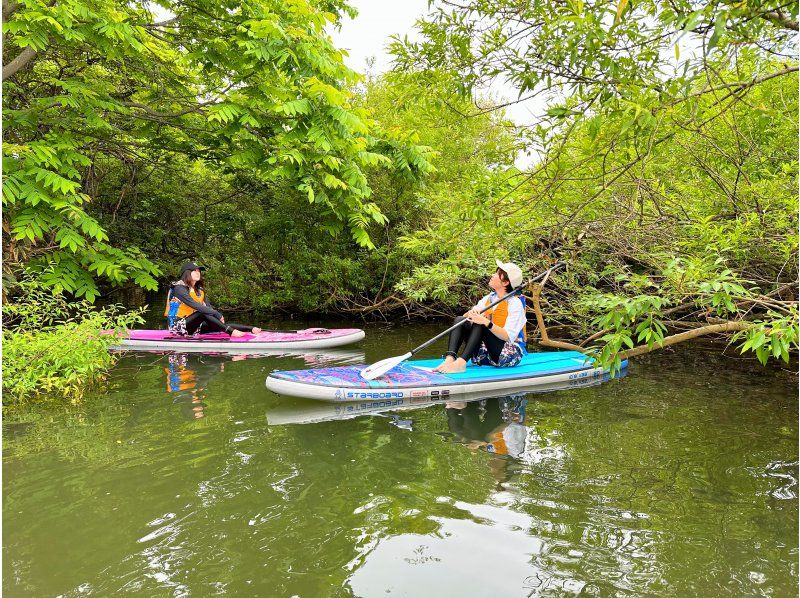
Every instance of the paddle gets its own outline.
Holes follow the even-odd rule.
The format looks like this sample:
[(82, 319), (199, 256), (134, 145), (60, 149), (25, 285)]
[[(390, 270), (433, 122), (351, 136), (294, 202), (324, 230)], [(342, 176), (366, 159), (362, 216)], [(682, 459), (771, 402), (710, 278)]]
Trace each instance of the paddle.
[[(387, 358), (365, 368), (360, 373), (361, 377), (366, 380), (372, 380), (379, 377), (449, 333), (456, 328), (468, 320), (462, 320), (404, 355)], [(501, 298), (480, 310), (479, 313), (482, 313), (511, 297), (518, 295), (522, 290), (524, 285), (520, 285), (518, 288), (512, 291)], [(548, 273), (565, 265), (565, 262), (558, 262), (547, 270), (531, 279), (528, 284), (538, 281), (545, 277)]]

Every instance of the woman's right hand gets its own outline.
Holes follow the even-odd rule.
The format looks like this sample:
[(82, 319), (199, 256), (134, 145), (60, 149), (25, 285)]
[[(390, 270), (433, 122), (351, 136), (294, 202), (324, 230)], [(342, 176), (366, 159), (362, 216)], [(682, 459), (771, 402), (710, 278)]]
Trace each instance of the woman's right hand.
[(478, 311), (474, 309), (467, 312), (466, 319), (471, 322), (475, 324), (482, 325), (488, 325), (489, 320)]

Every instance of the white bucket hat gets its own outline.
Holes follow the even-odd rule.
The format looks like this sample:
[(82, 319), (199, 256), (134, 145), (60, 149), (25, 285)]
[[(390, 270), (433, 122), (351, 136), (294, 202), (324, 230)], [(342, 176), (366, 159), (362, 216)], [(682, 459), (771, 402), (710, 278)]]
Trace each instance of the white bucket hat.
[(509, 282), (514, 289), (522, 285), (523, 277), (521, 269), (515, 264), (510, 262), (505, 263), (496, 258), (497, 267), (503, 270), (508, 276)]

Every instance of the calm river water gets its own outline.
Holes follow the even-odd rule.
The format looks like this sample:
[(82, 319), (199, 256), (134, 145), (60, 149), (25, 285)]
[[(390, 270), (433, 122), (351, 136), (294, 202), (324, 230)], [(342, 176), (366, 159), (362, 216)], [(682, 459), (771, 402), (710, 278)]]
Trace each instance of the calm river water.
[[(6, 415), (3, 422), (3, 591), (9, 596), (147, 595), (342, 596), (523, 596), (579, 594), (595, 596), (798, 595), (798, 402), (796, 377), (789, 373), (697, 351), (664, 352), (632, 362), (627, 377), (598, 386), (351, 417), (331, 406), (274, 395), (263, 386), (269, 371), (373, 361), (409, 350), (441, 329), (435, 325), (394, 326), (367, 325), (367, 340), (343, 349), (245, 359), (220, 356), (133, 354), (121, 358), (105, 392), (71, 408), (35, 408)], [(433, 347), (421, 356), (435, 357), (444, 347)]]

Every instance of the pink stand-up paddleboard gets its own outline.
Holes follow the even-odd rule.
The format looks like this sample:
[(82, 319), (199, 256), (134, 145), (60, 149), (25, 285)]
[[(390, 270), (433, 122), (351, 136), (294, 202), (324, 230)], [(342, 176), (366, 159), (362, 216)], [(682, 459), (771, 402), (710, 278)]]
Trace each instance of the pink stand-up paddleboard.
[(256, 352), (260, 350), (283, 349), (316, 349), (338, 347), (362, 340), (366, 334), (360, 329), (340, 329), (311, 328), (297, 331), (264, 331), (258, 334), (246, 334), (241, 337), (233, 338), (224, 333), (213, 333), (185, 336), (178, 336), (167, 330), (132, 330), (116, 344), (110, 348), (113, 350), (169, 351), (192, 352), (216, 352), (239, 351)]

